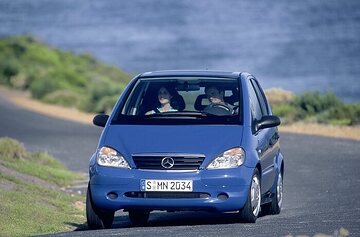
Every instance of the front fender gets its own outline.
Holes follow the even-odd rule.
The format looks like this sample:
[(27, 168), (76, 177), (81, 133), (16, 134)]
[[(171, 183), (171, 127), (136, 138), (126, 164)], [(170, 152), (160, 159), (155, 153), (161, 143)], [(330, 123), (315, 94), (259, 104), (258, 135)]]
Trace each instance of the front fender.
[[(278, 173), (281, 172), (281, 166), (284, 166), (284, 158), (281, 152), (279, 150), (279, 154), (276, 157), (276, 163), (275, 161), (276, 167), (276, 169)], [(283, 173), (282, 176), (284, 175)], [(283, 171), (284, 173), (284, 170)]]

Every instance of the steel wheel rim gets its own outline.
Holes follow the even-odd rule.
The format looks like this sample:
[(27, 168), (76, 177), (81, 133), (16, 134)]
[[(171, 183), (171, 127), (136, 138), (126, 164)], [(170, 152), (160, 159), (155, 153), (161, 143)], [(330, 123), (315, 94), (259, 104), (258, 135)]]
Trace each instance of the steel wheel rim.
[(261, 194), (260, 189), (260, 185), (259, 180), (257, 176), (254, 176), (252, 180), (251, 189), (251, 204), (252, 212), (254, 216), (258, 216), (260, 209), (260, 196)]
[(279, 173), (277, 185), (277, 198), (278, 206), (281, 207), (283, 199), (283, 182), (281, 173)]

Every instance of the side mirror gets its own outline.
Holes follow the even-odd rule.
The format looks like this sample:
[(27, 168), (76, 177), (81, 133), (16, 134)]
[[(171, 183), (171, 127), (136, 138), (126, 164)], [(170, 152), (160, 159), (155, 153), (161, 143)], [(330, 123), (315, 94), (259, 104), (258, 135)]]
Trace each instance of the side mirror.
[(257, 131), (261, 129), (275, 127), (279, 125), (280, 125), (281, 122), (279, 117), (272, 115), (265, 115), (267, 116), (263, 116), (260, 121), (258, 121), (256, 125), (256, 129)]
[(105, 127), (106, 124), (109, 117), (109, 115), (101, 114), (96, 115), (93, 119), (93, 124), (97, 126), (104, 127)]

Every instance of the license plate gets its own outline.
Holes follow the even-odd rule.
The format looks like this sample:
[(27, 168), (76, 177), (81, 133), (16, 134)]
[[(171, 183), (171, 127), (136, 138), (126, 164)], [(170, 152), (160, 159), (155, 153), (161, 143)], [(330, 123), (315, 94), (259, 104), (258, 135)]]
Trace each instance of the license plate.
[(141, 192), (142, 191), (147, 191), (166, 192), (192, 192), (193, 190), (193, 181), (191, 180), (141, 180), (140, 185)]

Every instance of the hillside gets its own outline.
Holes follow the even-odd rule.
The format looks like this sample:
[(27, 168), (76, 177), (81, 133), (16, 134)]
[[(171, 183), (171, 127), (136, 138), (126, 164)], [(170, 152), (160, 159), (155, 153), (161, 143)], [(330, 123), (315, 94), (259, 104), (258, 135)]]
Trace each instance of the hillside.
[(69, 107), (74, 107), (87, 112), (109, 112), (122, 91), (131, 78), (131, 76), (114, 66), (107, 65), (100, 62), (92, 56), (88, 54), (77, 55), (73, 53), (57, 49), (50, 46), (31, 36), (14, 36), (0, 39), (0, 83), (10, 87), (31, 92), (32, 97), (48, 103), (57, 104)]
[[(132, 77), (115, 66), (103, 64), (91, 55), (85, 54), (77, 55), (73, 53), (53, 48), (31, 36), (14, 36), (0, 39), (0, 83), (12, 88), (30, 92), (33, 98), (47, 103), (76, 108), (84, 112), (101, 113), (109, 113), (123, 90)], [(308, 123), (316, 123), (351, 126), (360, 124), (360, 103), (354, 104), (346, 104), (333, 93), (307, 92), (301, 95), (296, 95), (290, 92), (279, 89), (273, 89), (266, 92), (273, 109), (273, 113), (281, 117), (283, 124), (292, 124), (300, 121)]]

